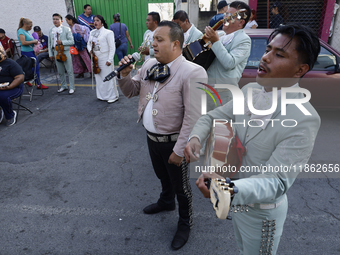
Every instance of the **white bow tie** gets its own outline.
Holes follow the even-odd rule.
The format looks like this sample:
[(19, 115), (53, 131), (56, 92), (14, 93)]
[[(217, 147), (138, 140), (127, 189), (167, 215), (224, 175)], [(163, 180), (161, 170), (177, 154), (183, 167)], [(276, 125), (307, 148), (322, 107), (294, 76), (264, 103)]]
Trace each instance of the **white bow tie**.
[(59, 34), (63, 33), (62, 32), (62, 28), (59, 26), (60, 27), (56, 27), (52, 28), (52, 34), (58, 33)]

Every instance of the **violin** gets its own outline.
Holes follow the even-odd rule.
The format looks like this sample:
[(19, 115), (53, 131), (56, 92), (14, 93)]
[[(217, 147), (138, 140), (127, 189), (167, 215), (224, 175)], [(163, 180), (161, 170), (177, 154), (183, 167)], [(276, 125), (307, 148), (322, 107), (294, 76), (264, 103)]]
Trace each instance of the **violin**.
[[(56, 56), (56, 60), (59, 62), (65, 62), (67, 60), (67, 56), (64, 53), (64, 47), (61, 43), (61, 45), (56, 44), (58, 45), (55, 46), (55, 50), (58, 52)], [(57, 40), (59, 40), (59, 33), (57, 33)]]
[(94, 74), (98, 74), (100, 73), (100, 69), (98, 65), (98, 58), (94, 53), (93, 49), (94, 49), (95, 44), (96, 43), (92, 42), (92, 50), (91, 50), (93, 58), (92, 56), (92, 66), (93, 72)]

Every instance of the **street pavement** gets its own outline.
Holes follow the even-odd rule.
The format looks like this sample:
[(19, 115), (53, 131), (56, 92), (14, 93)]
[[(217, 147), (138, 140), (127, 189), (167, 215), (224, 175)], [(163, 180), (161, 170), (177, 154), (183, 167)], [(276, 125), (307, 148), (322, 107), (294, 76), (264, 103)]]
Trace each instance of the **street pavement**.
[[(33, 254), (214, 254), (238, 254), (231, 221), (217, 219), (210, 202), (201, 195), (192, 177), (194, 225), (188, 243), (178, 251), (172, 251), (170, 245), (177, 226), (178, 211), (160, 213), (156, 215), (144, 215), (142, 209), (147, 205), (157, 201), (160, 191), (160, 184), (153, 171), (147, 149), (145, 131), (141, 124), (136, 124), (138, 98), (127, 99), (121, 94), (118, 102), (112, 104), (96, 99), (96, 93), (91, 87), (91, 78), (76, 79), (76, 92), (71, 96), (67, 92), (57, 93), (56, 75), (47, 68), (41, 68), (42, 83), (50, 87), (40, 96), (35, 96), (30, 103), (28, 97), (23, 97), (22, 104), (30, 108), (34, 114), (20, 110), (17, 124), (7, 128), (4, 123), (0, 124), (0, 255)], [(340, 180), (323, 173), (323, 178), (310, 178), (298, 179), (288, 192), (289, 210), (278, 254), (340, 254), (340, 230), (339, 226), (340, 214)], [(323, 122), (309, 163), (322, 164), (339, 164), (340, 138), (339, 134), (340, 118), (340, 111), (319, 111)]]

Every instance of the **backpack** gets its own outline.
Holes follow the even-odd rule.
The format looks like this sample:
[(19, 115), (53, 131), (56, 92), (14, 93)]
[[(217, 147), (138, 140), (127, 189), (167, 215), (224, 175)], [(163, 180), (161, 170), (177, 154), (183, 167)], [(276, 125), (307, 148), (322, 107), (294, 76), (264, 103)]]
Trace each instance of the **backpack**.
[(29, 57), (22, 55), (16, 62), (21, 66), (24, 72), (25, 78), (24, 80), (26, 81), (34, 79), (34, 60)]

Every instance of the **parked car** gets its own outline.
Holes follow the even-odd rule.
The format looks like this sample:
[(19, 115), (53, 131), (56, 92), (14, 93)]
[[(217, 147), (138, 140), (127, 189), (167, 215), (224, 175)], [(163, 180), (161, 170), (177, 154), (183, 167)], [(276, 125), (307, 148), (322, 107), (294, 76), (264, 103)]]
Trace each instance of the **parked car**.
[[(340, 53), (338, 52), (325, 42), (320, 39), (321, 46), (321, 50), (313, 69), (304, 76), (299, 83), (300, 87), (305, 88), (311, 92), (311, 104), (316, 108), (336, 108), (340, 109)], [(265, 52), (268, 38), (273, 31), (272, 29), (248, 29), (244, 31), (251, 37), (251, 52), (241, 80), (239, 85), (241, 87), (250, 82), (254, 82), (256, 78), (256, 73), (262, 56)]]

